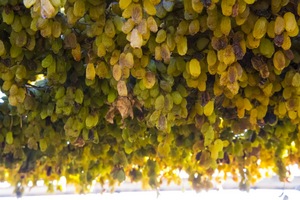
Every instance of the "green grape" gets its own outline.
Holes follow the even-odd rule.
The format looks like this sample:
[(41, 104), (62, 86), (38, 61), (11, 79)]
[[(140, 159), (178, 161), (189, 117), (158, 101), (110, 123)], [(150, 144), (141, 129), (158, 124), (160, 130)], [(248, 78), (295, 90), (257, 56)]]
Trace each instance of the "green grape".
[(173, 106), (173, 99), (171, 95), (169, 94), (168, 93), (165, 97), (164, 105), (165, 103), (164, 108), (164, 109), (166, 112), (170, 112), (172, 110)]
[(18, 94), (18, 90), (19, 90), (18, 86), (15, 84), (13, 84), (10, 89), (10, 91), (9, 89), (10, 95), (15, 96)]
[(214, 134), (215, 134), (213, 128), (210, 126), (208, 126), (208, 129), (203, 133), (204, 135), (204, 144), (205, 146), (209, 146), (213, 141), (215, 137)]
[(74, 99), (76, 103), (81, 104), (83, 103), (84, 95), (83, 91), (82, 90), (78, 88), (77, 90), (76, 88), (75, 95), (75, 99)]
[(9, 9), (10, 10), (6, 9), (3, 9), (2, 12), (2, 16), (3, 22), (10, 25), (14, 22), (14, 18), (15, 16), (14, 11)]
[(26, 67), (23, 65), (19, 65), (17, 66), (16, 75), (15, 73), (16, 78), (18, 78), (20, 80), (24, 79), (26, 77), (27, 73)]
[(165, 41), (166, 39), (166, 31), (164, 29), (160, 29), (157, 33), (155, 41), (158, 43), (161, 43)]
[(267, 57), (267, 58), (271, 58), (273, 55), (275, 51), (275, 49), (274, 45), (269, 39), (263, 38), (262, 37), (259, 48), (261, 54)]
[(10, 131), (6, 133), (6, 135), (5, 139), (7, 144), (13, 144), (14, 140), (13, 133)]
[(36, 45), (36, 41), (34, 36), (29, 36), (31, 37), (27, 38), (27, 43), (25, 47), (30, 51), (33, 51)]
[(60, 23), (56, 21), (54, 21), (51, 26), (51, 32), (53, 37), (58, 38), (61, 36), (61, 31), (62, 33), (61, 27), (61, 23)]
[(85, 5), (85, 1), (83, 0), (77, 0), (77, 2), (76, 0), (74, 4), (74, 8), (73, 12), (74, 16), (79, 17), (81, 17), (85, 14), (86, 10)]
[(43, 68), (47, 68), (51, 66), (53, 64), (54, 60), (53, 56), (50, 54), (49, 54), (43, 59), (41, 64)]
[(110, 103), (113, 103), (117, 97), (116, 93), (115, 92), (115, 91), (110, 90), (107, 97), (107, 101)]
[(16, 32), (20, 32), (21, 31), (23, 27), (22, 26), (21, 21), (19, 16), (15, 16), (14, 19), (13, 23), (11, 25), (12, 29)]
[[(21, 19), (20, 17), (21, 23), (24, 29), (26, 29), (30, 28), (31, 23), (32, 19), (30, 15), (24, 15), (26, 16), (22, 16)], [(36, 34), (34, 32), (31, 34)]]
[(92, 20), (97, 21), (103, 13), (104, 12), (102, 6), (93, 6), (89, 8), (89, 15)]
[(158, 110), (162, 110), (164, 108), (165, 100), (164, 96), (162, 95), (160, 95), (156, 98), (155, 103), (155, 109)]
[(41, 151), (44, 152), (47, 150), (48, 146), (46, 139), (40, 139), (39, 142), (39, 146)]
[(5, 46), (2, 40), (0, 40), (0, 57), (3, 56), (6, 52)]
[(189, 24), (186, 20), (182, 20), (178, 25), (177, 30), (176, 32), (181, 35), (182, 35), (186, 34), (189, 28)]
[(179, 105), (180, 105), (183, 99), (180, 93), (181, 92), (175, 91), (173, 92), (172, 93), (172, 97), (174, 104)]
[(10, 54), (11, 58), (16, 58), (22, 55), (22, 48), (12, 45), (10, 49)]
[(114, 20), (107, 20), (105, 24), (104, 31), (105, 34), (109, 37), (113, 38), (115, 36), (116, 32), (115, 27), (113, 21)]

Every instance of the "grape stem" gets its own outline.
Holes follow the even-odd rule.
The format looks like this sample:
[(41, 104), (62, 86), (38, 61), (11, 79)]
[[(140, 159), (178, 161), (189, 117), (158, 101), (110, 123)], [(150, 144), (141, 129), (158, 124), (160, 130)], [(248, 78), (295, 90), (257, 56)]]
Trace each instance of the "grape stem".
[(27, 83), (26, 82), (25, 87), (29, 87), (34, 88), (40, 90), (46, 90), (50, 88), (48, 85), (47, 87), (43, 86), (44, 87), (34, 85)]

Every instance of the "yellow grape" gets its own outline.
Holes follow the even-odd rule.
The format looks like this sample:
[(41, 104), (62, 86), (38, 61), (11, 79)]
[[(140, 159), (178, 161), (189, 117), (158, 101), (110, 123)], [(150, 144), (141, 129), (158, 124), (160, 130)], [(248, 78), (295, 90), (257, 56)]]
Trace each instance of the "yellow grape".
[(254, 49), (259, 47), (260, 43), (260, 39), (258, 39), (254, 38), (252, 34), (248, 34), (247, 37), (247, 47), (251, 49)]
[(124, 24), (122, 27), (122, 31), (126, 34), (127, 34), (133, 30), (131, 29), (133, 29), (135, 24), (134, 23), (134, 22), (130, 17)]
[(188, 65), (189, 73), (190, 71), (191, 76), (195, 78), (199, 77), (199, 76), (201, 73), (201, 68), (200, 63), (197, 59), (193, 58), (194, 59), (191, 59)]
[(214, 102), (215, 101), (211, 100), (204, 106), (204, 111), (203, 111), (205, 116), (211, 116), (214, 110)]
[(126, 87), (126, 82), (123, 80), (119, 80), (121, 81), (118, 81), (117, 85), (117, 89), (119, 96), (127, 96), (128, 94), (127, 85)]
[(102, 57), (104, 57), (106, 54), (106, 48), (103, 43), (100, 43), (97, 47), (97, 56)]
[(267, 19), (263, 17), (261, 17), (255, 22), (252, 34), (255, 39), (261, 39), (265, 35), (267, 31), (268, 23)]
[(274, 28), (274, 32), (276, 35), (280, 35), (285, 29), (285, 21), (283, 17), (279, 16), (277, 16), (275, 20)]
[(144, 35), (147, 34), (148, 30), (149, 32), (146, 19), (142, 19), (142, 21), (138, 24), (137, 29), (138, 30), (140, 34)]
[(30, 8), (32, 6), (36, 3), (36, 0), (23, 0), (23, 4), (24, 4), (26, 8)]
[(46, 18), (50, 18), (54, 17), (54, 16), (56, 12), (55, 8), (54, 7), (51, 3), (50, 0), (40, 0), (41, 4), (41, 15)]
[(296, 29), (298, 25), (297, 26), (297, 22), (293, 13), (289, 12), (286, 12), (283, 17), (285, 22), (285, 30), (288, 32), (292, 32)]
[(151, 16), (147, 18), (147, 22), (148, 28), (149, 28), (151, 32), (157, 32), (158, 30), (158, 26), (155, 20), (152, 16)]
[[(56, 7), (60, 7), (64, 5), (65, 1), (66, 0), (50, 0), (53, 6)], [(32, 0), (34, 1), (36, 0)]]
[(131, 33), (130, 40), (130, 45), (134, 48), (141, 48), (143, 44), (143, 38), (142, 36), (136, 28), (134, 28)]
[(95, 72), (95, 67), (93, 63), (88, 63), (86, 67), (86, 79), (93, 80), (95, 79), (96, 71)]
[[(156, 15), (156, 9), (153, 3), (149, 0), (144, 0), (143, 3), (143, 8), (147, 14), (151, 16), (152, 15)], [(125, 1), (127, 0), (123, 0)]]
[(133, 21), (137, 24), (138, 24), (142, 21), (143, 15), (143, 13), (142, 8), (140, 4), (133, 4), (132, 12), (131, 17)]
[(187, 38), (184, 36), (180, 36), (178, 35), (175, 40), (176, 40), (177, 48), (177, 50), (178, 54), (182, 56), (186, 54), (188, 49)]
[(109, 64), (113, 66), (114, 65), (118, 62), (120, 55), (120, 50), (116, 49), (112, 52), (112, 56), (111, 56)]
[(132, 0), (120, 0), (119, 3), (120, 8), (124, 10), (125, 9), (131, 4)]
[(73, 55), (74, 60), (79, 61), (81, 60), (81, 48), (80, 44), (77, 43), (76, 48), (72, 49), (71, 51), (72, 57)]
[(220, 25), (221, 32), (225, 35), (229, 35), (229, 34), (231, 30), (231, 21), (230, 17), (223, 16), (221, 20)]
[(190, 35), (194, 35), (198, 33), (200, 30), (200, 24), (198, 19), (194, 19), (196, 20), (192, 20), (189, 25), (189, 33)]
[(232, 15), (232, 8), (235, 2), (235, 0), (230, 0), (226, 1), (222, 0), (221, 4), (222, 12), (224, 16), (228, 16)]
[(267, 32), (268, 37), (271, 38), (275, 38), (275, 21), (272, 21), (268, 23)]
[(155, 49), (154, 54), (155, 60), (159, 61), (162, 60), (161, 51), (161, 47), (160, 46), (156, 46)]
[(204, 7), (201, 1), (199, 0), (192, 0), (192, 7), (195, 12), (200, 13), (201, 13)]
[(207, 57), (207, 62), (209, 66), (212, 66), (216, 64), (217, 60), (217, 56), (214, 50), (208, 50)]
[(275, 68), (280, 71), (286, 67), (286, 64), (285, 57), (282, 51), (278, 50), (279, 51), (276, 51), (273, 57), (273, 63)]
[(235, 54), (233, 49), (231, 45), (227, 45), (225, 49), (223, 51), (223, 49), (218, 52), (218, 56), (219, 60), (223, 62), (227, 65), (229, 65), (233, 64), (236, 60)]
[(292, 86), (296, 87), (300, 87), (300, 73), (297, 72), (297, 74), (296, 72), (292, 79)]
[(116, 64), (114, 66), (113, 65), (112, 74), (115, 80), (118, 81), (121, 79), (122, 73), (122, 69), (120, 65)]
[(242, 0), (246, 3), (249, 4), (253, 4), (256, 0)]
[(154, 87), (152, 86), (154, 86), (156, 82), (156, 78), (154, 73), (149, 71), (147, 72), (146, 72), (145, 76), (142, 80), (143, 82), (143, 86), (144, 84), (145, 88), (150, 89)]
[(283, 48), (281, 49), (288, 50), (291, 48), (292, 43), (290, 38), (287, 32), (284, 32), (283, 35), (283, 42), (281, 46)]

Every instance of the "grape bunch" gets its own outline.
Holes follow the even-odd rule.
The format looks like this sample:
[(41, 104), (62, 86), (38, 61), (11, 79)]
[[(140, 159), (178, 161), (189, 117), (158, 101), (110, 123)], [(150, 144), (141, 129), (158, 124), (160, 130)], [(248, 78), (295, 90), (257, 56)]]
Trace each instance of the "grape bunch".
[(53, 186), (53, 181), (64, 176), (69, 184), (75, 184), (78, 192), (87, 193), (95, 181), (103, 185), (108, 181), (111, 187), (122, 181), (141, 181), (143, 188), (158, 188), (163, 181), (180, 183), (179, 169), (188, 173), (191, 186), (197, 191), (213, 188), (213, 181), (221, 182), (230, 174), (242, 190), (247, 190), (260, 179), (270, 175), (272, 170), (278, 174), (281, 181), (286, 182), (289, 177), (289, 164), (299, 164), (300, 125), (300, 58), (299, 49), (300, 2), (292, 0), (55, 0), (1, 0), (0, 5), (0, 88), (3, 95), (0, 105), (0, 180), (17, 185), (16, 192), (19, 196), (30, 180), (35, 184), (37, 180), (44, 179), (50, 191), (63, 189), (62, 185)]

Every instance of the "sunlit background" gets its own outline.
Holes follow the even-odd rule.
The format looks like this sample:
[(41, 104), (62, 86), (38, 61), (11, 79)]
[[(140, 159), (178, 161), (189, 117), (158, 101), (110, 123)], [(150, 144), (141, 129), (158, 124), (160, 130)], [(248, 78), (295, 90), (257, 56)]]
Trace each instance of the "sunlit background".
[[(63, 191), (54, 191), (54, 193), (47, 193), (47, 186), (45, 185), (43, 180), (39, 180), (34, 187), (30, 187), (34, 184), (30, 181), (24, 191), (24, 195), (22, 199), (27, 200), (44, 199), (42, 200), (54, 199), (58, 200), (65, 199), (75, 200), (80, 199), (90, 200), (91, 199), (114, 200), (126, 199), (135, 200), (148, 200), (152, 199), (165, 200), (179, 200), (186, 199), (190, 200), (217, 199), (244, 200), (248, 200), (252, 199), (259, 200), (300, 200), (300, 171), (297, 165), (289, 166), (291, 173), (290, 182), (284, 183), (280, 182), (277, 176), (275, 175), (269, 178), (263, 178), (262, 180), (258, 181), (256, 185), (252, 186), (249, 192), (243, 192), (238, 189), (238, 183), (234, 182), (231, 178), (221, 184), (214, 184), (214, 189), (197, 193), (191, 189), (187, 179), (187, 174), (183, 172), (179, 173), (182, 179), (181, 185), (172, 184), (168, 185), (163, 183), (161, 187), (157, 191), (151, 190), (141, 191), (141, 183), (131, 183), (127, 180), (115, 188), (113, 194), (108, 186), (101, 186), (95, 182), (91, 187), (91, 193), (83, 195), (74, 194), (76, 190), (74, 186), (66, 184), (66, 178), (62, 176), (59, 180), (53, 181), (53, 185), (56, 186), (60, 185)], [(0, 182), (0, 198), (7, 199), (16, 199), (14, 192), (14, 188), (7, 182)]]

